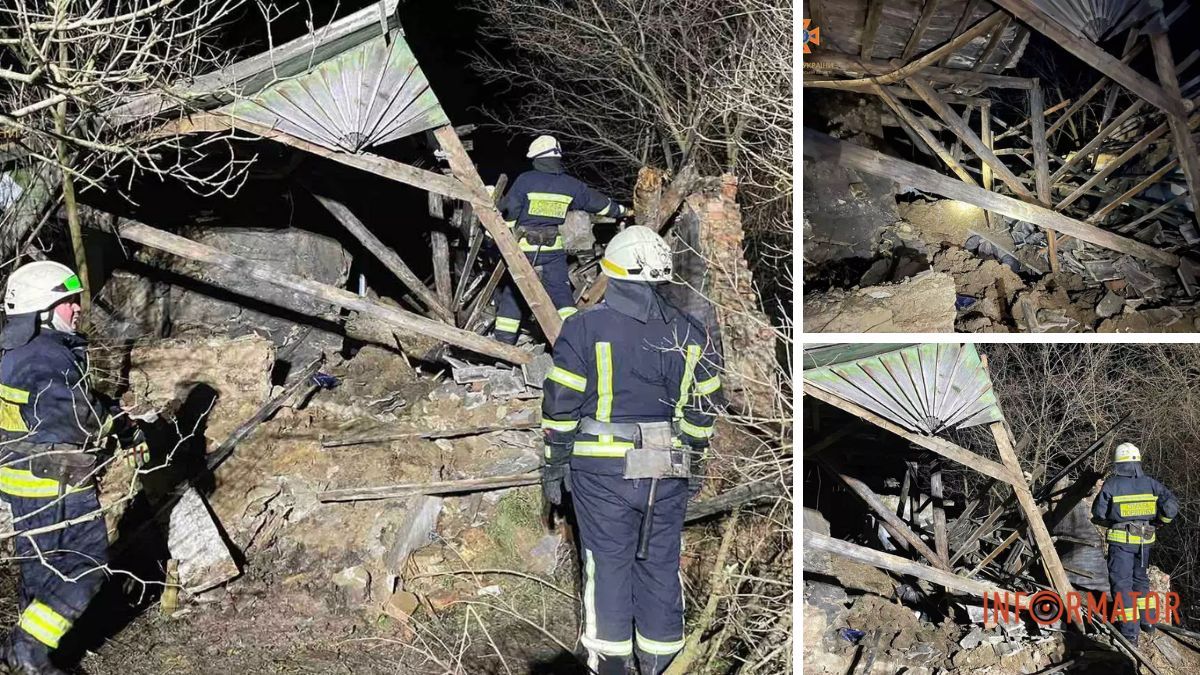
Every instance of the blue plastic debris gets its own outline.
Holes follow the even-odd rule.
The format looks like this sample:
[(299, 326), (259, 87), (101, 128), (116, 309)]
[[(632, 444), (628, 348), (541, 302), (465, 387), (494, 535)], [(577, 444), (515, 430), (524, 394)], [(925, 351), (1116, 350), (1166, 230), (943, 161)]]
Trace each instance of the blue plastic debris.
[(332, 389), (337, 387), (340, 383), (340, 381), (337, 377), (318, 371), (312, 375), (312, 383), (324, 389)]
[(839, 635), (844, 639), (856, 645), (865, 635), (865, 632), (847, 627), (839, 629)]
[(964, 295), (956, 295), (956, 300), (955, 304), (956, 310), (962, 310), (968, 308), (978, 301), (975, 297)]

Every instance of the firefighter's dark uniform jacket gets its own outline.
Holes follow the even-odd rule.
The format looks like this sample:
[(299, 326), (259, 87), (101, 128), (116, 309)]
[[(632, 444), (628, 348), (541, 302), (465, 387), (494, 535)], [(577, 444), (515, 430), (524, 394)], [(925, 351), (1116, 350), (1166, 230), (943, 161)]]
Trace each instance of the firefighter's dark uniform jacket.
[(1156, 540), (1155, 526), (1170, 523), (1178, 515), (1179, 505), (1175, 496), (1157, 480), (1144, 474), (1140, 462), (1119, 462), (1114, 465), (1113, 472), (1104, 482), (1092, 508), (1093, 520), (1107, 528), (1108, 553), (1107, 562), (1110, 587), (1115, 602), (1119, 599), (1122, 608), (1118, 628), (1126, 639), (1136, 640), (1140, 630), (1148, 630), (1157, 621), (1158, 601), (1154, 595), (1147, 595), (1150, 587), (1147, 571), (1152, 545)]
[(556, 238), (551, 243), (538, 247), (523, 237), (519, 237), (522, 250), (528, 252), (562, 250), (562, 241), (556, 230), (564, 221), (568, 210), (580, 210), (603, 216), (621, 216), (624, 207), (566, 173), (557, 159), (539, 159), (534, 161), (535, 168), (519, 175), (502, 199), (499, 206), (508, 224), (527, 232), (552, 235)]
[[(94, 448), (111, 423), (112, 408), (93, 395), (87, 381), (86, 341), (80, 337), (37, 324), (37, 314), (11, 316), (0, 335), (0, 450), (0, 496), (11, 505), (17, 532), (43, 528), (99, 511), (100, 506), (94, 485), (85, 478), (68, 478), (60, 470), (65, 457), (71, 456), (88, 461), (91, 456), (77, 451)], [(104, 518), (93, 518), (68, 527), (36, 535), (15, 536), (14, 543), (21, 562), (21, 614), (12, 638), (15, 649), (31, 650), (43, 660), (84, 611), (104, 579), (103, 567), (108, 561), (108, 541)], [(83, 475), (95, 471), (84, 467)]]
[(585, 418), (614, 423), (675, 421), (682, 441), (705, 448), (713, 432), (714, 408), (720, 396), (719, 359), (702, 326), (668, 305), (647, 283), (610, 280), (604, 302), (568, 318), (554, 347), (554, 367), (544, 384), (543, 421), (549, 463), (571, 462), (571, 488), (582, 548), (583, 630), (582, 641), (592, 673), (625, 675), (625, 662), (635, 651), (642, 674), (661, 674), (684, 644), (683, 599), (679, 576), (681, 534), (688, 495), (688, 482), (681, 478), (660, 478), (650, 527), (648, 558), (638, 561), (635, 554), (651, 481), (624, 479), (624, 455), (635, 444), (622, 438), (579, 433), (579, 423)]

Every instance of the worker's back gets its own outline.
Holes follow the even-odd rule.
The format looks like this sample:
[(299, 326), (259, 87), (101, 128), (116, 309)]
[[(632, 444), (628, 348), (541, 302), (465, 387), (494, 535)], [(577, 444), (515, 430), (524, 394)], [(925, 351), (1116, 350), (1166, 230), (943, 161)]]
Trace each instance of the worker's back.
[(514, 223), (519, 227), (530, 229), (557, 227), (563, 223), (569, 210), (579, 210), (605, 215), (606, 210), (613, 209), (611, 200), (576, 178), (564, 172), (545, 171), (535, 168), (520, 174), (502, 200), (500, 205), (506, 220)]
[(31, 443), (59, 443), (84, 444), (100, 426), (100, 418), (105, 413), (96, 406), (86, 380), (86, 340), (78, 335), (65, 333), (42, 326), (26, 341), (6, 339), (0, 361), (0, 434), (7, 440), (19, 439)]

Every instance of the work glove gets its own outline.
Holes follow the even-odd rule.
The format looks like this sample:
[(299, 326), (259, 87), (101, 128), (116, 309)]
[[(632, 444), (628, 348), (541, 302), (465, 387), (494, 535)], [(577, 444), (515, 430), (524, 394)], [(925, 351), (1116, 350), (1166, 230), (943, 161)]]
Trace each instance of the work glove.
[(572, 447), (568, 444), (546, 442), (545, 447), (545, 463), (542, 469), (542, 484), (544, 499), (554, 506), (562, 506), (563, 493), (570, 491), (570, 468), (569, 461)]
[(122, 446), (120, 452), (120, 459), (127, 465), (137, 469), (143, 468), (150, 463), (150, 450), (144, 434), (139, 428), (131, 436)]

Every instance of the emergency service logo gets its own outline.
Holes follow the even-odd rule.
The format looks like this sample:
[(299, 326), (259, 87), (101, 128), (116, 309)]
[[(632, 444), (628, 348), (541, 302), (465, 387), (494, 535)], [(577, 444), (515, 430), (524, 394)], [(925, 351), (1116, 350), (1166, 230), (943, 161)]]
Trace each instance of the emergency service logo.
[(803, 53), (807, 54), (811, 53), (810, 44), (820, 46), (820, 28), (816, 26), (811, 26), (811, 19), (803, 19)]

